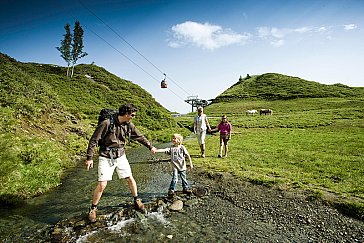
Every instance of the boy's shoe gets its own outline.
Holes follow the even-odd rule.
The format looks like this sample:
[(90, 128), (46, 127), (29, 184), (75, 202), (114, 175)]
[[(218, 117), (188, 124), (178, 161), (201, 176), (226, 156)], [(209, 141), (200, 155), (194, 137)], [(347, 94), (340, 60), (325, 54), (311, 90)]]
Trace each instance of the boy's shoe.
[(168, 196), (173, 197), (175, 194), (174, 190), (168, 190)]
[(143, 202), (142, 204), (141, 198), (140, 200), (139, 198), (135, 200), (134, 203), (134, 208), (139, 211), (144, 213), (145, 212), (145, 208)]
[(192, 190), (187, 188), (184, 188), (183, 190), (183, 194), (187, 194), (188, 195), (192, 194)]
[(97, 208), (89, 208), (88, 218), (91, 223), (92, 223), (96, 222)]

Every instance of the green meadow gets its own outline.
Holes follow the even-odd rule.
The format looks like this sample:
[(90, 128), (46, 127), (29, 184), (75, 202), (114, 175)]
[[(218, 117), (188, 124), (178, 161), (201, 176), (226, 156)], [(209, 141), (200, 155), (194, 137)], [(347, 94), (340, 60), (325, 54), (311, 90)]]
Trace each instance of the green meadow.
[[(275, 73), (268, 73), (239, 79), (239, 81), (214, 99), (211, 105), (207, 106), (205, 111), (212, 125), (216, 126), (220, 120), (221, 115), (226, 114), (233, 125), (234, 130), (229, 146), (230, 150), (228, 158), (217, 158), (219, 143), (219, 137), (217, 133), (207, 136), (207, 158), (200, 158), (196, 139), (184, 141), (193, 157), (194, 165), (210, 171), (223, 171), (231, 173), (244, 180), (284, 190), (302, 190), (312, 199), (321, 199), (343, 209), (348, 213), (364, 217), (364, 129), (364, 87), (350, 87), (341, 84), (327, 85)], [(140, 109), (135, 123), (145, 136), (156, 143), (169, 141), (172, 133), (180, 133), (185, 137), (190, 135), (193, 128), (193, 114), (175, 118), (145, 90), (129, 81), (118, 77), (95, 65), (76, 65), (74, 78), (66, 78), (66, 68), (48, 64), (28, 63), (19, 62), (5, 54), (0, 53), (0, 144), (2, 148), (0, 155), (0, 203), (13, 205), (46, 192), (61, 184), (66, 171), (75, 167), (77, 163), (83, 163), (88, 140), (95, 128), (99, 111), (105, 107), (116, 109), (121, 103), (132, 102)], [(269, 108), (273, 110), (273, 116), (245, 115), (246, 110)], [(138, 146), (135, 142), (130, 146)]]
[[(205, 108), (205, 112), (209, 118), (210, 123), (214, 128), (220, 121), (220, 115), (226, 114), (233, 126), (232, 138), (229, 144), (229, 153), (227, 158), (217, 158), (219, 146), (219, 134), (215, 133), (207, 137), (206, 142), (207, 158), (200, 158), (196, 139), (186, 140), (185, 144), (193, 156), (193, 161), (196, 166), (210, 171), (219, 171), (231, 173), (242, 179), (283, 190), (302, 189), (308, 198), (321, 199), (355, 215), (364, 215), (364, 99), (358, 98), (305, 98), (301, 99), (268, 101), (238, 101), (226, 103), (217, 103)], [(270, 107), (273, 111), (273, 115), (246, 115), (245, 111), (249, 109), (258, 109)], [(185, 123), (194, 117), (178, 118)]]

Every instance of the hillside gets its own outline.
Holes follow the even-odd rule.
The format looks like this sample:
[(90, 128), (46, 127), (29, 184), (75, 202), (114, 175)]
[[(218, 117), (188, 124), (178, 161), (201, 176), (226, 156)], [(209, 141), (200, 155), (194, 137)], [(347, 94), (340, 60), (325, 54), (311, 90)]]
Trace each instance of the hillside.
[[(364, 219), (364, 169), (362, 165), (364, 152), (364, 122), (364, 87), (352, 88), (341, 84), (331, 85), (325, 85), (279, 74), (272, 74), (268, 73), (241, 80), (221, 94), (204, 110), (212, 127), (217, 126), (221, 120), (221, 115), (226, 115), (233, 126), (233, 130), (229, 146), (229, 155), (225, 158), (218, 158), (219, 146), (219, 137), (217, 132), (206, 137), (206, 158), (194, 158), (194, 166), (209, 172), (226, 172), (241, 180), (264, 185), (270, 188), (291, 192), (302, 191), (306, 196), (305, 200), (310, 201), (318, 200), (333, 206), (343, 213), (360, 219)], [(247, 110), (258, 110), (268, 108), (273, 110), (273, 115), (246, 115)], [(199, 150), (194, 141), (187, 141), (184, 143), (191, 155), (199, 155)], [(178, 117), (180, 123), (188, 124), (192, 117)], [(272, 203), (271, 198), (267, 199)]]
[(309, 81), (296, 77), (273, 73), (265, 73), (267, 74), (257, 75), (249, 77), (245, 77), (222, 93), (213, 100), (215, 103), (229, 100), (252, 99), (275, 100), (283, 100), (299, 98), (315, 98), (338, 97), (344, 98), (345, 97), (364, 97), (364, 87), (351, 87), (341, 84), (327, 85), (312, 81)]
[(74, 78), (66, 78), (66, 68), (48, 64), (28, 63), (22, 63), (0, 52), (0, 111), (1, 116), (0, 135), (0, 143), (3, 148), (0, 153), (0, 182), (3, 186), (0, 190), (0, 201), (10, 201), (28, 197), (42, 193), (59, 184), (64, 171), (68, 168), (74, 166), (77, 158), (83, 159), (88, 140), (94, 129), (99, 111), (105, 107), (116, 109), (122, 104), (129, 102), (134, 104), (139, 109), (137, 118), (134, 122), (149, 139), (163, 141), (170, 137), (170, 129), (177, 130), (177, 125), (168, 111), (163, 107), (145, 90), (129, 81), (122, 79), (95, 65), (76, 65)]

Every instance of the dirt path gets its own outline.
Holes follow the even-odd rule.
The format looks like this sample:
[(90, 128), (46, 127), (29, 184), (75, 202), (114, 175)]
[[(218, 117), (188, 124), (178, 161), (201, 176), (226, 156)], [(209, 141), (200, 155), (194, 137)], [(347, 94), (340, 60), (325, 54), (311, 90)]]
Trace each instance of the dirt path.
[(318, 201), (308, 201), (305, 195), (294, 192), (281, 191), (241, 181), (228, 174), (217, 173), (194, 172), (193, 179), (197, 184), (209, 188), (209, 194), (198, 203), (185, 209), (185, 216), (210, 232), (214, 232), (215, 241), (224, 242), (291, 242), (364, 242), (364, 221), (345, 216), (337, 210)]

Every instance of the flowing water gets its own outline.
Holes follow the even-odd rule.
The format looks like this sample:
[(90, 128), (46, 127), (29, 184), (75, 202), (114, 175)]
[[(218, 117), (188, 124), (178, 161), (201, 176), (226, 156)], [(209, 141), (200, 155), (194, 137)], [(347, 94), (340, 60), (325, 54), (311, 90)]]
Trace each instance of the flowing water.
[[(92, 193), (96, 185), (97, 175), (97, 167), (86, 173), (83, 161), (75, 169), (68, 173), (61, 186), (49, 193), (29, 200), (21, 207), (12, 209), (1, 207), (0, 212), (0, 242), (44, 242), (49, 241), (49, 233), (51, 226), (61, 220), (81, 215), (86, 214), (91, 202)], [(182, 227), (187, 226), (191, 229), (200, 227), (189, 221), (183, 213), (178, 216), (166, 218), (161, 212), (148, 213), (147, 218), (123, 220), (109, 228), (96, 231), (79, 238), (76, 242), (116, 242), (135, 241), (148, 242), (155, 241), (159, 242), (173, 238), (178, 233)], [(146, 148), (128, 149), (127, 156), (132, 168), (133, 174), (137, 182), (139, 194), (143, 201), (147, 202), (156, 197), (165, 196), (170, 182), (170, 164), (166, 162), (154, 162), (159, 159), (166, 159), (165, 154), (157, 154), (153, 155)], [(116, 206), (122, 203), (132, 203), (132, 197), (125, 180), (119, 180), (114, 172), (114, 179), (110, 181), (100, 201), (99, 208), (110, 206)], [(177, 189), (181, 189), (180, 180)], [(189, 177), (189, 184), (194, 184)]]

